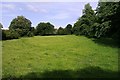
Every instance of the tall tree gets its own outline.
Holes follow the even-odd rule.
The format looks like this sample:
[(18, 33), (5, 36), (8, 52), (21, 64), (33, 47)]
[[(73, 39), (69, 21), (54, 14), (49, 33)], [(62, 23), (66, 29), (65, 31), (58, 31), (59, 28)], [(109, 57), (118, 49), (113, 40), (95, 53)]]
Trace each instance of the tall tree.
[(17, 16), (17, 18), (14, 18), (11, 22), (10, 26), (9, 27), (10, 30), (14, 30), (18, 32), (20, 35), (21, 36), (26, 36), (30, 28), (32, 23), (31, 22), (31, 21), (23, 16)]
[(96, 36), (97, 35), (99, 37), (104, 37), (102, 36), (107, 37), (105, 36), (110, 37), (117, 35), (116, 34), (116, 32), (119, 32), (120, 28), (118, 27), (119, 25), (120, 17), (119, 19), (120, 13), (120, 2), (99, 2), (98, 5), (96, 12), (97, 10), (96, 14), (98, 19), (97, 22), (98, 23), (100, 24), (98, 28)]
[(89, 36), (93, 36), (91, 33), (93, 29), (91, 28), (94, 26), (92, 26), (95, 22), (96, 18), (94, 10), (92, 10), (92, 8), (89, 3), (85, 5), (85, 9), (83, 9), (83, 14), (74, 25), (73, 30), (75, 34), (84, 35)]

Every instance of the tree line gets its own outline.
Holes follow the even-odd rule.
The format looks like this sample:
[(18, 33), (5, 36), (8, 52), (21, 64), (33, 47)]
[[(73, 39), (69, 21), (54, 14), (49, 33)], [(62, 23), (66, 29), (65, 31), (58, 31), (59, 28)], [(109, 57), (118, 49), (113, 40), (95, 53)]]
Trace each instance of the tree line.
[[(2, 32), (2, 39), (4, 40), (13, 39), (17, 39), (21, 37), (30, 37), (40, 35), (42, 36), (47, 35), (64, 35), (71, 34), (72, 26), (73, 25), (69, 24), (65, 27), (67, 28), (64, 28), (60, 27), (59, 29), (55, 29), (54, 27), (55, 26), (48, 22), (47, 23), (41, 22), (36, 26), (36, 29), (35, 27), (31, 27), (32, 22), (28, 19), (23, 16), (18, 16), (12, 20), (9, 27), (8, 27), (9, 29), (8, 30), (4, 30), (4, 29), (0, 32)], [(0, 27), (1, 25), (0, 29), (4, 27), (3, 26), (0, 22)]]
[(77, 21), (74, 25), (73, 30), (74, 34), (79, 35), (84, 35), (88, 37), (97, 38), (106, 37), (110, 37), (116, 39), (120, 39), (120, 22), (119, 24), (120, 20), (120, 2), (101, 2), (99, 1), (98, 5), (95, 11), (92, 8), (89, 3), (85, 5), (85, 7), (83, 11), (83, 14)]
[[(59, 27), (59, 29), (55, 29), (53, 24), (49, 23), (51, 22), (43, 23), (45, 22), (41, 22), (35, 27), (31, 27), (32, 22), (28, 19), (23, 16), (17, 16), (17, 18), (13, 19), (10, 24), (9, 29), (10, 30), (2, 30), (2, 38), (3, 40), (10, 39), (15, 39), (20, 37), (24, 37), (25, 36), (30, 37), (38, 35), (44, 36), (45, 35), (69, 35), (73, 34), (78, 35), (83, 35), (91, 38), (95, 38), (110, 37), (119, 40), (120, 38), (120, 19), (120, 2), (100, 2), (99, 0), (96, 10), (93, 10), (89, 3), (85, 5), (85, 6), (83, 10), (83, 15), (77, 20), (73, 26), (70, 24), (68, 24), (65, 28)], [(1, 29), (3, 27), (1, 23), (0, 26)]]

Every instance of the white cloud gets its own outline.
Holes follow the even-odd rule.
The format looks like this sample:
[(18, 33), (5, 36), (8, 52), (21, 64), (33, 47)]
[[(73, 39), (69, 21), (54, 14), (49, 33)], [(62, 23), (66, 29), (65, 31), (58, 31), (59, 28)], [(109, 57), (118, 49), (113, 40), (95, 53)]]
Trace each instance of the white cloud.
[(60, 20), (69, 18), (70, 17), (68, 13), (60, 13), (58, 14), (57, 14), (53, 16), (49, 16), (46, 18), (51, 19), (56, 19)]
[(28, 5), (25, 6), (30, 10), (34, 12), (39, 12), (45, 13), (49, 12), (45, 9), (42, 9), (38, 6), (28, 4)]
[(26, 5), (29, 10), (36, 12), (39, 12), (37, 11), (39, 10), (32, 5)]

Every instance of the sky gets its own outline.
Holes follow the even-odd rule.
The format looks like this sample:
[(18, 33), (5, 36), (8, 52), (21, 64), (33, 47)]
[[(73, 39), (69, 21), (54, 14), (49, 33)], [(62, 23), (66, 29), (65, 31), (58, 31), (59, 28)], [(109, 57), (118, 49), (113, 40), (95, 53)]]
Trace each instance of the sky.
[[(0, 17), (0, 21), (2, 24), (4, 28), (8, 28), (10, 24), (11, 21), (18, 16), (22, 16), (21, 15), (25, 17), (31, 21), (32, 23), (32, 27), (36, 27), (38, 23), (43, 22), (49, 22), (55, 26), (55, 28), (62, 27), (66, 27), (67, 24), (71, 24), (73, 25), (82, 14), (82, 10), (84, 9), (84, 5), (88, 3), (89, 2), (1, 2), (0, 5), (0, 13), (1, 13)], [(94, 10), (96, 9), (98, 2), (90, 2), (90, 4)]]

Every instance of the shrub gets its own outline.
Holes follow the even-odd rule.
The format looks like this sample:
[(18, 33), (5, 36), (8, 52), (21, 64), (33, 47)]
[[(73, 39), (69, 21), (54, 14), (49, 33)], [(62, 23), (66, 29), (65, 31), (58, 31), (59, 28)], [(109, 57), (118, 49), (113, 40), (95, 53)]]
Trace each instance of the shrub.
[(8, 30), (2, 30), (2, 39), (5, 40), (13, 39), (17, 39), (21, 36), (18, 34), (18, 32), (11, 30), (12, 31)]
[(34, 35), (34, 33), (30, 31), (27, 33), (28, 38), (29, 37), (33, 37)]

